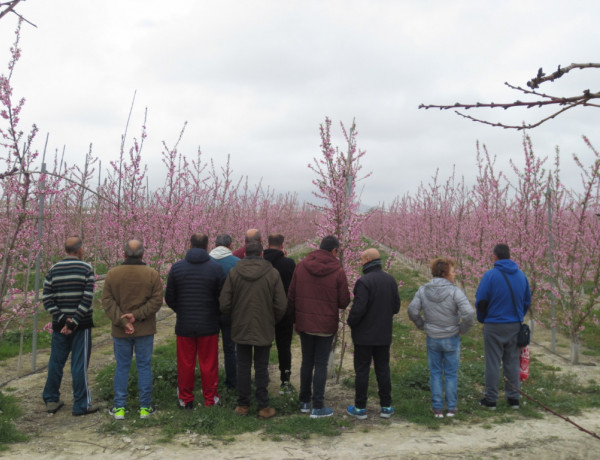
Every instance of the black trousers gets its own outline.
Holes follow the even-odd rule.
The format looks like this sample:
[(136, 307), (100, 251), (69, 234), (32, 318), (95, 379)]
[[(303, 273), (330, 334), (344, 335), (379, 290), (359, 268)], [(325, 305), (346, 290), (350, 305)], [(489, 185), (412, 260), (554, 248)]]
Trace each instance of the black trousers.
[(392, 405), (391, 390), (391, 383), (389, 362), (390, 356), (390, 345), (376, 346), (362, 345), (354, 344), (355, 391), (355, 405), (358, 409), (362, 409), (366, 408), (369, 382), (369, 374), (372, 360), (373, 361), (378, 385), (378, 390), (381, 407), (388, 407)]
[(268, 389), (269, 381), (268, 364), (271, 345), (263, 346), (255, 346), (251, 345), (237, 344), (237, 378), (238, 406), (249, 406), (251, 393), (251, 374), (252, 362), (254, 359), (255, 379), (256, 390), (255, 393), (257, 404), (259, 410), (269, 406), (269, 400)]
[(289, 382), (291, 373), (291, 361), (292, 357), (291, 352), (291, 345), (293, 334), (293, 329), (294, 321), (292, 315), (286, 315), (275, 325), (275, 339), (278, 355), (280, 375), (281, 382)]

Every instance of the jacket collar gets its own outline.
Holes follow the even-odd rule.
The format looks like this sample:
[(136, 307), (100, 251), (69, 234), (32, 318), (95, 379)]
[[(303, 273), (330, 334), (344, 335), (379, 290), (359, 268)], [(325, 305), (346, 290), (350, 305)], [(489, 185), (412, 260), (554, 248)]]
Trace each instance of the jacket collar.
[(382, 264), (381, 259), (375, 259), (368, 262), (362, 266), (362, 270), (364, 274), (365, 274), (369, 272), (382, 269)]
[(140, 259), (138, 258), (128, 257), (123, 261), (122, 265), (146, 265), (146, 263), (145, 263)]

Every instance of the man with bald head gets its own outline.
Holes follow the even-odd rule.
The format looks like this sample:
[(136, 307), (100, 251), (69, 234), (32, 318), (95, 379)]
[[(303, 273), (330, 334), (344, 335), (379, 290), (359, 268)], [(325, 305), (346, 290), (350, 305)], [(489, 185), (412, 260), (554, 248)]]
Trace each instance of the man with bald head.
[(347, 321), (351, 329), (354, 348), (355, 388), (355, 404), (347, 407), (347, 413), (359, 419), (367, 419), (366, 409), (370, 367), (373, 360), (378, 386), (380, 405), (380, 418), (390, 418), (394, 412), (392, 405), (390, 370), (389, 363), (392, 338), (393, 315), (398, 313), (400, 308), (400, 301), (397, 282), (394, 278), (383, 270), (379, 252), (375, 248), (370, 248), (361, 253), (361, 260), (363, 276), (357, 280), (354, 289), (354, 300)]
[(240, 258), (238, 259), (243, 259), (245, 256), (246, 245), (251, 241), (257, 241), (262, 244), (262, 237), (260, 231), (257, 229), (250, 229), (246, 231), (245, 240), (245, 245), (239, 248), (235, 251), (233, 253), (234, 256)]
[(82, 240), (76, 236), (68, 237), (65, 243), (66, 257), (51, 267), (45, 278), (43, 290), (43, 304), (46, 311), (52, 315), (52, 337), (47, 379), (43, 392), (43, 398), (48, 413), (54, 414), (65, 404), (60, 399), (60, 388), (65, 364), (70, 354), (73, 392), (72, 415), (77, 416), (97, 412), (97, 406), (92, 406), (87, 374), (91, 351), (91, 329), (93, 325), (93, 308), (92, 304), (95, 278), (92, 266), (83, 261)]
[(196, 359), (199, 365), (205, 406), (213, 406), (219, 402), (218, 389), (218, 342), (220, 314), (218, 298), (226, 276), (222, 266), (211, 258), (206, 250), (208, 246), (208, 236), (202, 233), (194, 233), (190, 239), (190, 247), (184, 259), (173, 264), (168, 276), (165, 297), (166, 303), (176, 314), (177, 318), (175, 328), (177, 339), (178, 400), (180, 409), (192, 410), (195, 402), (194, 389)]
[(124, 248), (125, 259), (122, 264), (109, 270), (105, 280), (102, 298), (103, 307), (112, 324), (112, 333), (116, 366), (114, 380), (114, 399), (113, 408), (108, 411), (116, 420), (125, 419), (126, 409), (128, 378), (133, 355), (135, 351), (138, 380), (139, 414), (140, 418), (147, 418), (155, 412), (152, 403), (152, 379), (151, 360), (153, 349), (153, 340), (156, 333), (156, 314), (162, 305), (162, 283), (158, 272), (143, 262), (144, 248), (142, 241), (134, 239), (127, 242)]

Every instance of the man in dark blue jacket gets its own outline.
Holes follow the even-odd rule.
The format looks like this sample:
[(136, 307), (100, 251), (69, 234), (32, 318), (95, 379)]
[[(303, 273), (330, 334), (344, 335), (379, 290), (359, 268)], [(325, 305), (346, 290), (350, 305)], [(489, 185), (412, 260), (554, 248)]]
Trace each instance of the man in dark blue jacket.
[(185, 258), (173, 264), (169, 273), (165, 296), (166, 303), (177, 315), (175, 330), (177, 341), (178, 393), (180, 408), (193, 409), (194, 393), (194, 377), (196, 356), (200, 367), (204, 405), (213, 406), (220, 400), (217, 393), (218, 379), (218, 340), (220, 312), (218, 298), (225, 279), (225, 274), (221, 266), (210, 257), (206, 250), (208, 243), (208, 237), (201, 233), (194, 233), (190, 239), (190, 247)]
[(391, 395), (391, 383), (389, 363), (393, 324), (393, 315), (398, 313), (400, 308), (400, 301), (397, 282), (394, 278), (383, 270), (379, 253), (375, 248), (369, 248), (361, 254), (361, 260), (363, 276), (357, 280), (354, 289), (354, 300), (347, 321), (351, 329), (354, 346), (355, 392), (355, 405), (347, 407), (347, 413), (361, 420), (367, 418), (366, 408), (370, 366), (373, 360), (377, 380), (380, 403), (380, 418), (390, 418), (394, 412)]
[(500, 367), (502, 363), (504, 376), (510, 383), (505, 383), (505, 392), (510, 408), (519, 409), (519, 392), (520, 350), (517, 346), (517, 337), (521, 323), (529, 308), (531, 301), (531, 294), (527, 278), (515, 262), (510, 259), (510, 248), (505, 244), (498, 244), (493, 248), (494, 260), (494, 268), (486, 272), (483, 276), (476, 293), (477, 320), (484, 324), (485, 382), (484, 398), (479, 401), (481, 405), (492, 410), (496, 408)]

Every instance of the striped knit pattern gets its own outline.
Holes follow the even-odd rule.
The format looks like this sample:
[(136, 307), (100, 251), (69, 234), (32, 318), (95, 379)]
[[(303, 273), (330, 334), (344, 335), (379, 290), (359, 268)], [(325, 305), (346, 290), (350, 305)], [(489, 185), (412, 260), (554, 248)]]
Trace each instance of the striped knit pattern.
[(91, 265), (74, 257), (67, 257), (51, 267), (45, 278), (43, 294), (43, 302), (45, 310), (53, 316), (53, 330), (60, 330), (64, 324), (67, 318), (71, 318), (81, 328), (88, 328), (93, 326), (93, 309), (92, 305), (95, 277)]

